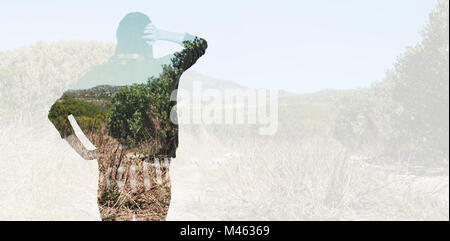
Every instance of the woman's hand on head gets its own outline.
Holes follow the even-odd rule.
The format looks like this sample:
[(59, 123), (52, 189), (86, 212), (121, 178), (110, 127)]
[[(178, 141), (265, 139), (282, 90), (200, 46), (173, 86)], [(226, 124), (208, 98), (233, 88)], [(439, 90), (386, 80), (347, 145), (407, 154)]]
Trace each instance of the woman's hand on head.
[(149, 44), (151, 45), (155, 43), (158, 38), (158, 30), (155, 25), (151, 24), (149, 24), (145, 27), (144, 32), (142, 38)]
[(147, 43), (151, 45), (158, 40), (162, 40), (177, 43), (181, 45), (183, 45), (184, 40), (185, 41), (193, 41), (196, 37), (187, 33), (179, 33), (171, 32), (156, 28), (156, 26), (152, 24), (148, 24), (145, 28), (144, 30), (143, 37), (142, 37)]

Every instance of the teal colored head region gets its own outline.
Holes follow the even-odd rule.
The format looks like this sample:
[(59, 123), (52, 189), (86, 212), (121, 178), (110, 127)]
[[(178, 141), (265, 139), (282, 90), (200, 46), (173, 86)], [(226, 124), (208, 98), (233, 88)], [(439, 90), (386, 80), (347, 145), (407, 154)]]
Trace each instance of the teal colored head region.
[(162, 66), (171, 64), (172, 55), (168, 55), (157, 59), (153, 58), (153, 48), (152, 43), (155, 41), (149, 41), (145, 37), (145, 30), (152, 22), (148, 16), (139, 12), (134, 12), (126, 15), (121, 21), (116, 31), (117, 43), (115, 53), (106, 64), (94, 67), (79, 80), (75, 85), (70, 88), (74, 90), (87, 89), (102, 85), (121, 86), (136, 84), (146, 83), (150, 77), (155, 77), (162, 73)]

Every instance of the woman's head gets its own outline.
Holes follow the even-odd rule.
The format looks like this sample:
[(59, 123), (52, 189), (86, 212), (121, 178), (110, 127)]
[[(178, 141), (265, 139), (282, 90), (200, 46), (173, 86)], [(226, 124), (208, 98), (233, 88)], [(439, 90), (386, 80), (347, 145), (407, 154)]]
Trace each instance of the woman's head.
[(117, 41), (116, 54), (139, 54), (144, 56), (148, 58), (153, 58), (152, 48), (151, 45), (147, 44), (143, 38), (144, 31), (146, 26), (151, 23), (151, 21), (148, 16), (142, 13), (138, 12), (133, 12), (126, 15), (121, 21), (118, 27), (116, 35)]

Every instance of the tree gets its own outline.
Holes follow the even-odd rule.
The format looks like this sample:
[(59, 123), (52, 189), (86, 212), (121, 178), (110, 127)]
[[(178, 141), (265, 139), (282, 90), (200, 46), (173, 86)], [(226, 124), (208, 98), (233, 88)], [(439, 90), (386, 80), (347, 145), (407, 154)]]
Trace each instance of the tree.
[(448, 162), (449, 124), (449, 1), (440, 0), (437, 6), (430, 14), (429, 22), (422, 32), (423, 40), (415, 46), (408, 48), (406, 52), (399, 56), (393, 68), (387, 72), (385, 79), (381, 83), (376, 83), (369, 89), (359, 91), (343, 104), (337, 119), (335, 131), (336, 137), (349, 147), (367, 153), (371, 151), (370, 155), (390, 157), (390, 159), (407, 158), (429, 163), (444, 160)]
[(415, 46), (407, 50), (398, 60), (394, 69), (395, 74), (392, 79), (387, 80), (391, 86), (392, 94), (394, 101), (398, 102), (403, 108), (401, 115), (396, 124), (395, 127), (402, 131), (404, 139), (408, 139), (413, 142), (416, 152), (422, 153), (422, 157), (433, 155), (448, 159), (449, 129), (449, 2), (444, 0), (440, 0), (437, 6), (430, 14), (429, 22), (422, 32), (423, 40)]

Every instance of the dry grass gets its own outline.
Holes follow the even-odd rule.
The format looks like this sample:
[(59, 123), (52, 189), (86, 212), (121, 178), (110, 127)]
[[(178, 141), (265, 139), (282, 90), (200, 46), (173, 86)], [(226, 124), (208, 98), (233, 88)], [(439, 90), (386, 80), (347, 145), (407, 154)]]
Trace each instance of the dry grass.
[(98, 204), (102, 220), (115, 221), (129, 220), (144, 221), (160, 221), (165, 220), (170, 202), (171, 194), (171, 189), (169, 175), (169, 159), (163, 159), (159, 160), (152, 158), (147, 154), (145, 155), (137, 149), (129, 149), (119, 143), (113, 138), (101, 132), (92, 132), (88, 134), (89, 139), (92, 139), (98, 150), (97, 156), (99, 172)]
[[(352, 155), (335, 140), (331, 138), (317, 138), (292, 141), (287, 139), (257, 138), (253, 140), (234, 141), (232, 145), (211, 135), (195, 136), (180, 133), (181, 139), (180, 154), (172, 167), (173, 200), (168, 220), (192, 219), (197, 220), (448, 220), (448, 173), (440, 176), (427, 177), (404, 173), (405, 167), (400, 166), (394, 170), (384, 166), (374, 166), (367, 163), (360, 157)], [(203, 150), (205, 145), (213, 148), (207, 152)], [(195, 197), (189, 193), (196, 193)]]

